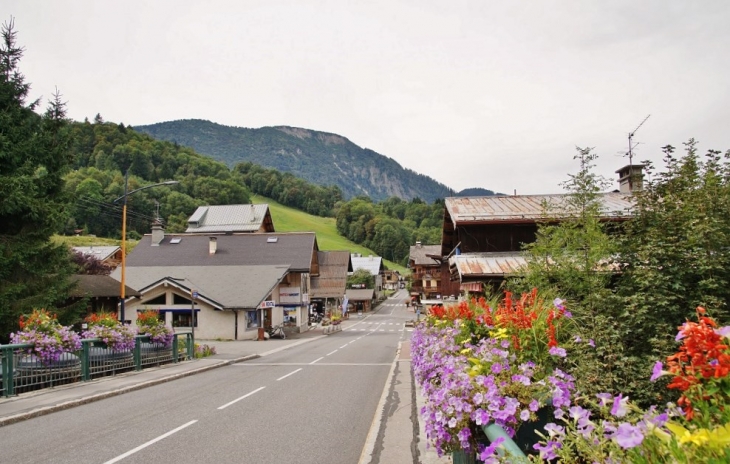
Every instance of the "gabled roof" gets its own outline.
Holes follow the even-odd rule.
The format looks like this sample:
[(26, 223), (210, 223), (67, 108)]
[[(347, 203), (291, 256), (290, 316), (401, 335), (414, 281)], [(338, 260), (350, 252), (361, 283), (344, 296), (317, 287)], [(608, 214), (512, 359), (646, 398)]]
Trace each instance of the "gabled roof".
[(452, 255), (449, 259), (449, 266), (457, 272), (461, 282), (490, 277), (503, 277), (517, 272), (527, 265), (527, 261), (521, 252), (492, 252), (488, 253), (471, 253), (456, 255)]
[(369, 301), (373, 299), (374, 295), (374, 289), (347, 289), (346, 294), (348, 301)]
[[(318, 250), (315, 233), (310, 231), (305, 233), (237, 234), (167, 234), (158, 246), (151, 246), (151, 235), (145, 235), (128, 256), (126, 263), (126, 267), (183, 266), (242, 266), (265, 265), (288, 265), (291, 272), (310, 272), (314, 253)], [(216, 251), (213, 255), (209, 253), (209, 245), (211, 237), (216, 237)]]
[(222, 205), (200, 206), (189, 218), (186, 233), (247, 232), (275, 232), (273, 223), (267, 204), (240, 204), (238, 205)]
[(318, 251), (319, 272), (319, 276), (311, 276), (311, 289), (310, 296), (313, 298), (335, 298), (342, 297), (345, 293), (348, 272), (352, 272), (352, 263), (349, 251)]
[(352, 262), (352, 270), (355, 271), (358, 269), (364, 269), (368, 271), (371, 275), (375, 276), (379, 275), (384, 268), (382, 258), (378, 256), (372, 256), (364, 257), (352, 254), (351, 258)]
[[(70, 291), (69, 296), (74, 297), (82, 297), (86, 296), (107, 298), (111, 297), (116, 298), (120, 298), (121, 288), (120, 281), (116, 280), (108, 275), (72, 275), (70, 279), (78, 284)], [(125, 285), (125, 296), (129, 297), (141, 295), (128, 285)]]
[(413, 261), (415, 265), (422, 266), (440, 266), (440, 261), (429, 256), (441, 256), (441, 245), (424, 245), (418, 244), (410, 247), (409, 257), (409, 261)]
[[(194, 290), (198, 292), (198, 298), (207, 302), (218, 309), (255, 309), (273, 290), (288, 272), (287, 265), (260, 265), (258, 266), (164, 266), (127, 267), (126, 280), (133, 286), (139, 288), (142, 294), (161, 285), (171, 285), (179, 288), (188, 295)], [(121, 271), (117, 269), (111, 276), (119, 279)]]
[[(479, 224), (497, 222), (522, 223), (532, 223), (544, 217), (542, 205), (544, 201), (550, 205), (553, 211), (560, 211), (565, 209), (563, 206), (570, 197), (570, 194), (553, 194), (551, 195), (495, 196), (473, 197), (450, 197), (445, 199), (446, 210), (454, 225)], [(602, 219), (630, 219), (633, 205), (631, 194), (616, 192), (598, 194), (601, 202)]]
[(103, 261), (111, 257), (118, 251), (121, 249), (119, 246), (91, 246), (85, 247), (75, 246), (71, 248), (77, 252), (83, 253), (85, 255), (93, 256), (99, 260)]

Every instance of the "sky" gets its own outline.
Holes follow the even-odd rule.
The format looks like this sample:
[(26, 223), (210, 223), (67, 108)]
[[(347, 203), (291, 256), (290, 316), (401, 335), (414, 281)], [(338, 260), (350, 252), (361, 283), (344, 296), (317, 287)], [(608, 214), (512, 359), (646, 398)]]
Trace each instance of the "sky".
[(68, 106), (68, 117), (78, 121), (100, 114), (104, 120), (134, 126), (181, 119), (206, 119), (223, 125), (254, 128), (283, 125), (334, 133), (397, 161), (402, 166), (430, 177), (456, 190), (478, 187), (509, 194), (564, 193), (561, 183), (577, 172), (576, 147), (591, 147), (598, 157), (595, 172), (618, 186), (615, 171), (628, 164), (628, 134), (634, 132), (633, 163), (649, 160), (661, 168), (663, 145), (679, 146), (695, 137), (701, 151), (730, 149), (730, 1), (608, 0), (595, 1), (455, 0), (320, 1), (316, 0), (128, 0), (121, 2), (89, 0), (0, 0), (0, 22), (14, 19), (18, 42), (26, 50), (19, 67), (32, 87), (31, 98), (46, 101), (57, 89)]

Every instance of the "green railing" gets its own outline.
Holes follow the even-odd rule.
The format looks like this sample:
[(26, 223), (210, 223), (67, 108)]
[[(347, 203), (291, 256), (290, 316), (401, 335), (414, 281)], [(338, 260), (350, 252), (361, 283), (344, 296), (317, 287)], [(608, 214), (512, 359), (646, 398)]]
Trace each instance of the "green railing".
[(99, 339), (82, 339), (82, 349), (74, 353), (64, 353), (58, 360), (51, 363), (42, 363), (40, 359), (30, 352), (32, 344), (18, 344), (0, 345), (0, 356), (2, 368), (2, 382), (0, 386), (0, 394), (6, 397), (30, 391), (82, 381), (87, 381), (97, 378), (176, 362), (194, 359), (194, 346), (191, 332), (175, 334), (171, 347), (153, 343), (147, 335), (135, 336), (135, 348), (130, 351), (115, 351), (109, 348)]

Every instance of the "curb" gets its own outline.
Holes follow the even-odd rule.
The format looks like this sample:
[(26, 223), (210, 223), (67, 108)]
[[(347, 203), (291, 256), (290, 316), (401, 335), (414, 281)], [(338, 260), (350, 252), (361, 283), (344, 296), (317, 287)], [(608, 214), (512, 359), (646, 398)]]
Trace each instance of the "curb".
[(0, 418), (0, 427), (59, 411), (102, 400), (111, 397), (153, 386), (210, 370), (223, 366), (258, 358), (261, 355), (255, 354), (234, 359), (222, 361), (218, 363), (185, 372), (179, 373), (129, 386), (106, 392), (100, 393), (86, 397), (68, 401), (51, 406), (42, 407), (26, 412), (2, 418)]

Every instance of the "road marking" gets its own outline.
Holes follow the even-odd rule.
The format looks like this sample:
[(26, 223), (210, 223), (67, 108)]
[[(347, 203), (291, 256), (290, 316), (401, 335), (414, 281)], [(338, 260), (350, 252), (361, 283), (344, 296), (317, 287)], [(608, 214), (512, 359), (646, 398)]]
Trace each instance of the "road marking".
[(326, 355), (327, 356), (329, 356), (337, 352), (339, 350), (335, 350), (331, 352)]
[[(240, 367), (284, 366), (309, 366), (313, 363), (242, 363), (240, 364), (232, 364)], [(322, 367), (337, 366), (386, 366), (391, 365), (388, 363), (320, 363), (315, 365), (315, 367), (324, 366)]]
[(323, 359), (323, 357), (321, 357), (309, 363), (310, 364), (314, 364)]
[(179, 431), (197, 422), (197, 420), (193, 420), (181, 426), (155, 438), (123, 454), (116, 457), (111, 460), (105, 462), (104, 464), (113, 464), (151, 445)]
[(345, 349), (343, 348), (347, 347), (347, 344), (344, 345), (339, 348), (341, 349)]
[(283, 376), (275, 380), (279, 381), (284, 379), (302, 370), (302, 368), (299, 368), (290, 373)]
[(221, 410), (233, 404), (250, 396), (264, 389), (266, 387), (261, 387), (249, 393), (230, 402), (216, 409)]
[(353, 340), (348, 343), (349, 344), (354, 343), (356, 340)]

